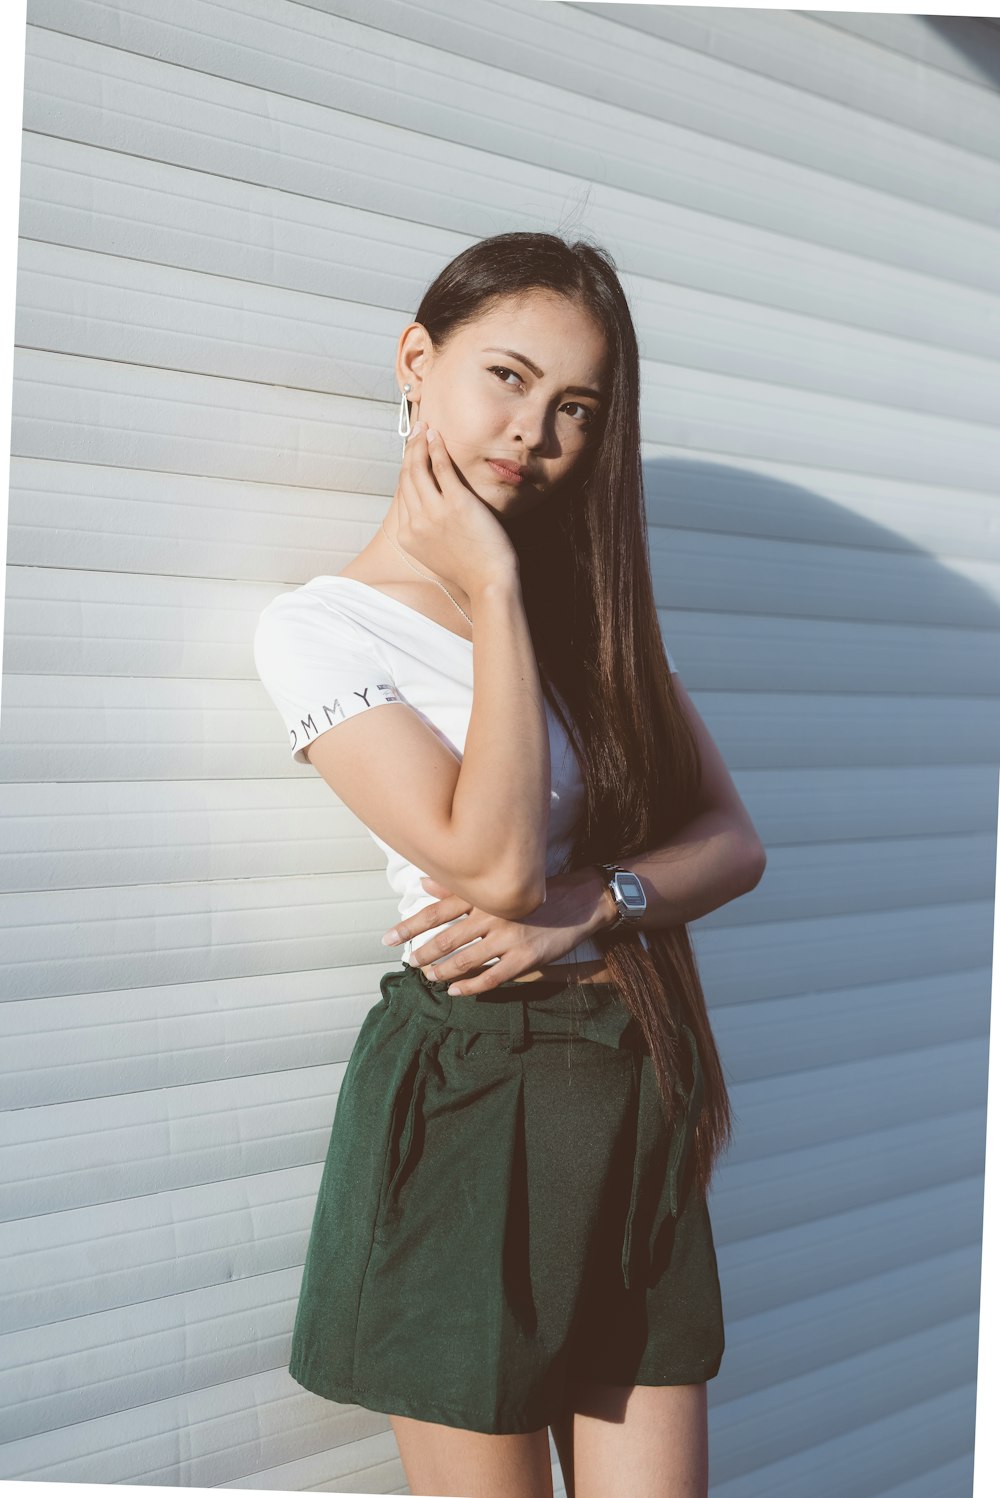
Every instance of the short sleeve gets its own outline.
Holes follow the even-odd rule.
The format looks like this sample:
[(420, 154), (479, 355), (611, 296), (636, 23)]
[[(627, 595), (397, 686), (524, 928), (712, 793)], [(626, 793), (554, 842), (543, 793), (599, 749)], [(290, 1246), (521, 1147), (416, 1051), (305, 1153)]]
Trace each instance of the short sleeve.
[(274, 598), (260, 613), (252, 642), (256, 672), (284, 722), (293, 760), (307, 765), (304, 748), (340, 721), (374, 707), (402, 701), (371, 637), (333, 604), (299, 589)]

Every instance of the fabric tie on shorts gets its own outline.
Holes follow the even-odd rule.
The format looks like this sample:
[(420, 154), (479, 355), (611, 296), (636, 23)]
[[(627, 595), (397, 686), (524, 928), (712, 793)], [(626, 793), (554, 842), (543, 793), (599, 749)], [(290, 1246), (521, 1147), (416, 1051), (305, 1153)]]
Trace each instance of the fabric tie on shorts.
[[(509, 983), (479, 995), (448, 995), (448, 980), (429, 980), (416, 965), (410, 971), (405, 963), (403, 972), (388, 972), (382, 980), (383, 993), (389, 994), (398, 982), (414, 994), (417, 1009), (446, 1030), (507, 1034), (510, 1054), (525, 1050), (530, 1034), (543, 1033), (582, 1038), (617, 1049), (627, 1048), (633, 1051), (637, 1073), (638, 1104), (632, 1181), (621, 1252), (622, 1277), (627, 1290), (648, 1274), (657, 1237), (667, 1216), (678, 1214), (678, 1189), (702, 1097), (702, 1079), (694, 1036), (686, 1024), (681, 1026), (691, 1050), (694, 1082), (690, 1094), (680, 1087), (686, 1106), (674, 1131), (668, 1127), (654, 1068), (639, 1025), (616, 996), (615, 985), (605, 982), (575, 986), (552, 980)], [(416, 1071), (398, 1143), (398, 1159), (389, 1192), (404, 1175), (426, 1077), (436, 1039), (429, 1036), (416, 1059)]]
[[(667, 1216), (677, 1218), (679, 1209), (679, 1185), (690, 1148), (703, 1094), (703, 1082), (695, 1039), (688, 1025), (681, 1026), (691, 1051), (693, 1084), (690, 1093), (677, 1084), (685, 1105), (673, 1131), (669, 1130), (652, 1059), (647, 1050), (639, 1058), (639, 1096), (637, 1132), (631, 1196), (622, 1249), (622, 1271), (626, 1289), (640, 1278), (647, 1278), (659, 1233)], [(651, 1198), (654, 1204), (653, 1221), (644, 1233), (642, 1223)], [(645, 1245), (641, 1263), (637, 1254), (640, 1242)]]

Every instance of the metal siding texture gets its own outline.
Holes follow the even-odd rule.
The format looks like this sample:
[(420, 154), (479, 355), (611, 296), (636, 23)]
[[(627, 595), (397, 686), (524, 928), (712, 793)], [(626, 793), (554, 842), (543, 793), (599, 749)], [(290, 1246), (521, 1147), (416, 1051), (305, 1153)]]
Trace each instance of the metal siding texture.
[(469, 241), (510, 227), (585, 228), (614, 252), (637, 316), (643, 361), (643, 435), (653, 568), (664, 633), (770, 850), (760, 889), (695, 924), (695, 945), (737, 1112), (737, 1137), (712, 1194), (727, 1317), (727, 1360), (710, 1388), (713, 1492), (719, 1498), (938, 1498), (971, 1492), (997, 754), (1000, 739), (997, 370), (1000, 33), (974, 18), (459, 0), (174, 0), (29, 0), (0, 782), (3, 1075), (9, 1166), (0, 1190), (2, 1470), (6, 1478), (372, 1492), (407, 1490), (385, 1416), (320, 1404), (286, 1376), (292, 1313), (335, 1096), (382, 960), (376, 937), (394, 915), (373, 843), (315, 775), (293, 767), (250, 658), (252, 626), (266, 600), (360, 550), (382, 514), (398, 463), (391, 353), (424, 283)]

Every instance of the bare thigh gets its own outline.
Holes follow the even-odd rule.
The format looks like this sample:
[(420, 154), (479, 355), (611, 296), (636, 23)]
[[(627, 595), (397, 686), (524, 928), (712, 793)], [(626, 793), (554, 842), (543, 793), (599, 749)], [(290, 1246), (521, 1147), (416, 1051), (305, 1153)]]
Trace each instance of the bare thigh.
[(548, 1428), (519, 1435), (492, 1435), (394, 1415), (390, 1415), (411, 1495), (433, 1495), (437, 1498), (552, 1498), (553, 1490)]
[(630, 1498), (708, 1498), (708, 1468), (707, 1386), (703, 1383), (671, 1386), (616, 1386), (593, 1383), (577, 1394), (576, 1408), (552, 1428), (568, 1498), (606, 1498), (609, 1493), (627, 1493)]

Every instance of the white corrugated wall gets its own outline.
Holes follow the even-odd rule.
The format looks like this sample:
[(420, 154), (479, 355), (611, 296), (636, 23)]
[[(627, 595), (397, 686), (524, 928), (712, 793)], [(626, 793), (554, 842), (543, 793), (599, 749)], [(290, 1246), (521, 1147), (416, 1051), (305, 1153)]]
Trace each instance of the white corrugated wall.
[(254, 676), (250, 636), (260, 607), (279, 590), (340, 567), (373, 533), (396, 479), (394, 343), (435, 271), (469, 241), (509, 228), (586, 229), (616, 254), (640, 325), (651, 540), (665, 635), (769, 847), (763, 884), (694, 929), (739, 1127), (712, 1196), (728, 1327), (723, 1373), (710, 1384), (713, 1498), (959, 1498), (971, 1492), (997, 763), (1000, 758), (1000, 377), (1000, 32), (989, 20), (468, 0), (29, 0), (0, 797), (2, 850), (4, 1132), (0, 1456), (6, 1479), (378, 1492), (407, 1490), (387, 1418), (308, 1395), (286, 1373), (292, 1316), (336, 1090), (385, 957), (376, 939), (394, 915), (374, 844), (313, 771), (292, 765), (279, 719)]

